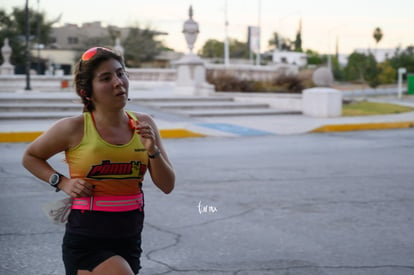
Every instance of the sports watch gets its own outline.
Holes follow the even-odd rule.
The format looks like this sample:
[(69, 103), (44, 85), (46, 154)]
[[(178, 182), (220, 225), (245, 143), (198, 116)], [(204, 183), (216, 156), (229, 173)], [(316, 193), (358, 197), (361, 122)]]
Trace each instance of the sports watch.
[(59, 190), (58, 185), (61, 181), (63, 175), (57, 172), (56, 172), (52, 174), (49, 179), (49, 183), (52, 187), (56, 188), (56, 192), (60, 191), (60, 188)]

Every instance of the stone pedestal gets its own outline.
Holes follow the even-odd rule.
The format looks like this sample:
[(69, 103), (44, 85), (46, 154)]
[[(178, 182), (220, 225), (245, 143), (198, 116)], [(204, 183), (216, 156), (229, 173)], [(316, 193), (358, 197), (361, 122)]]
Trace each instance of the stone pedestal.
[(175, 93), (183, 95), (209, 95), (214, 93), (214, 86), (206, 82), (206, 70), (204, 61), (198, 56), (190, 53), (186, 55), (178, 61), (173, 63), (175, 65), (177, 72), (177, 76)]
[(2, 46), (1, 51), (3, 58), (4, 62), (3, 63), (0, 67), (0, 75), (14, 75), (14, 67), (10, 62), (10, 58), (12, 53), (12, 49), (11, 48), (9, 45), (9, 39), (7, 38), (5, 38), (3, 48)]
[(10, 64), (4, 64), (0, 66), (0, 75), (14, 75), (14, 66)]
[(342, 112), (342, 93), (336, 89), (319, 87), (317, 88), (305, 89), (302, 93), (302, 106), (303, 114), (314, 117), (337, 117), (341, 116)]

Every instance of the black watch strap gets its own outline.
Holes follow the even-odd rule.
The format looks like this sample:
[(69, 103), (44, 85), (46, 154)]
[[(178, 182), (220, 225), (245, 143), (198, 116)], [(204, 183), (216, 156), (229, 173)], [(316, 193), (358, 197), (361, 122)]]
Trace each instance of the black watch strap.
[(153, 155), (149, 154), (148, 155), (149, 158), (154, 159), (158, 157), (161, 153), (160, 149), (157, 149), (157, 150)]
[(54, 172), (49, 178), (49, 184), (56, 189), (56, 192), (60, 191), (59, 187), (58, 189), (58, 184), (60, 183), (63, 176), (63, 175), (57, 172)]

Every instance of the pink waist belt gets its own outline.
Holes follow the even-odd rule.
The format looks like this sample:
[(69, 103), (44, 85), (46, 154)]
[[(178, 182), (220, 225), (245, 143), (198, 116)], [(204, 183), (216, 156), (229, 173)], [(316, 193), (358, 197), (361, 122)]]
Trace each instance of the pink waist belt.
[(130, 211), (138, 209), (142, 210), (143, 204), (143, 195), (141, 192), (140, 194), (127, 196), (95, 196), (90, 197), (74, 198), (72, 204), (71, 209), (84, 210), (96, 211), (117, 212)]

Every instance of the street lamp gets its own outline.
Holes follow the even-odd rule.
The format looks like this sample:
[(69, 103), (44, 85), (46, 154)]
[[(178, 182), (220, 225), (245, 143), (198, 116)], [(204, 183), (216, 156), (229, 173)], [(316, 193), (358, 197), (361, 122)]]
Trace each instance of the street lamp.
[(29, 17), (28, 0), (26, 0), (25, 9), (25, 34), (26, 50), (25, 54), (26, 60), (26, 70), (25, 68), (26, 76), (26, 85), (25, 90), (31, 90), (30, 83), (30, 65), (31, 67), (30, 58), (30, 44), (29, 40), (30, 30)]

